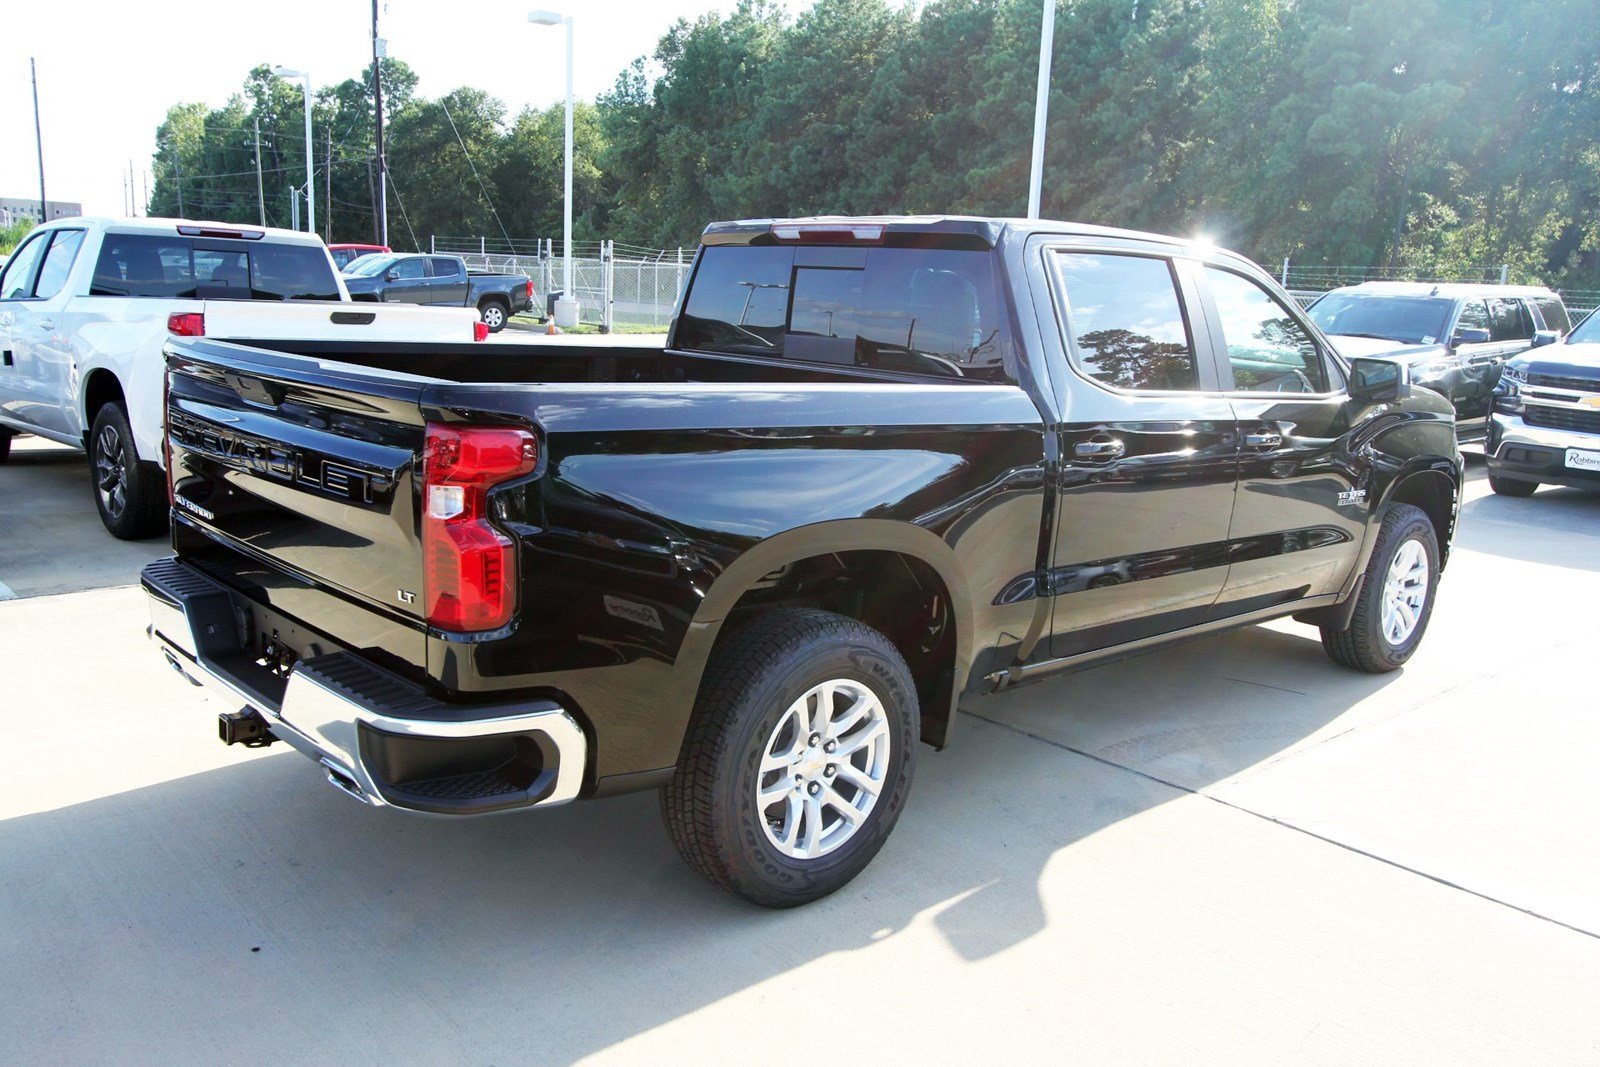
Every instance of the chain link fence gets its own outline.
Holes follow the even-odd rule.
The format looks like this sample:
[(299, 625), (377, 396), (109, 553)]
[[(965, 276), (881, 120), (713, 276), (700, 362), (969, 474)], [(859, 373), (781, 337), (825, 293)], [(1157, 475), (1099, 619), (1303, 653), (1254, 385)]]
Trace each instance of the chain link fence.
[[(573, 243), (572, 288), (579, 305), (580, 323), (601, 327), (602, 331), (665, 332), (676, 309), (678, 298), (686, 283), (693, 254), (693, 249), (652, 249), (609, 241)], [(531, 239), (525, 242), (500, 239), (432, 236), (429, 251), (462, 256), (470, 270), (525, 274), (534, 281), (539, 303), (535, 313), (542, 318), (550, 312), (554, 296), (564, 289), (564, 266), (559, 243), (551, 239)]]

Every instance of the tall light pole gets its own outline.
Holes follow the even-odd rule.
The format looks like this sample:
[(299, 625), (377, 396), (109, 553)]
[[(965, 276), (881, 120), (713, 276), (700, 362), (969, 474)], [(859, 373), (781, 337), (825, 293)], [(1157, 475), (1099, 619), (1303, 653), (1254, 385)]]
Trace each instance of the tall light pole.
[(1034, 219), (1040, 218), (1042, 181), (1050, 73), (1053, 48), (1053, 30), (1056, 0), (1044, 0), (1037, 89), (1027, 218)]
[(280, 78), (303, 80), (304, 106), (306, 173), (307, 232), (316, 233), (313, 164), (312, 117), (312, 84), (309, 72), (278, 66), (273, 68), (273, 73)]
[(549, 11), (538, 10), (528, 13), (529, 23), (545, 26), (564, 25), (566, 30), (567, 57), (566, 74), (564, 193), (563, 242), (563, 296), (555, 304), (555, 320), (557, 325), (564, 328), (576, 327), (579, 316), (579, 308), (574, 289), (572, 257), (572, 231), (573, 203), (572, 180), (573, 154), (573, 18)]

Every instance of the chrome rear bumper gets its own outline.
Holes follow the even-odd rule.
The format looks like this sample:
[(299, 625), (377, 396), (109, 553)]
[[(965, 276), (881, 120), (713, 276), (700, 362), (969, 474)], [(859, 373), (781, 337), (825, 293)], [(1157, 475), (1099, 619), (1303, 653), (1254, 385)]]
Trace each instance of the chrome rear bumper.
[(176, 557), (150, 563), (141, 576), (151, 612), (150, 634), (171, 666), (233, 707), (254, 709), (264, 717), (272, 734), (317, 761), (333, 785), (365, 803), (433, 814), (460, 815), (562, 804), (575, 798), (583, 786), (588, 741), (574, 718), (554, 701), (468, 706), (443, 703), (413, 684), (345, 650), (298, 661), (285, 676), (257, 662), (240, 635), (239, 617), (261, 609)]

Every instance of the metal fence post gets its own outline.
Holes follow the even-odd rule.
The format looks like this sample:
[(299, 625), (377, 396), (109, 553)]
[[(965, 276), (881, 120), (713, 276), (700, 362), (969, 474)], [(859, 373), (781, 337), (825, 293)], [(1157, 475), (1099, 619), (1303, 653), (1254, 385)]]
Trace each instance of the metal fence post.
[(430, 254), (435, 253), (435, 236), (430, 233)]
[(614, 240), (605, 240), (601, 245), (603, 303), (601, 331), (610, 334), (614, 327), (614, 277), (615, 245)]
[(1280, 283), (1284, 288), (1288, 288), (1288, 277), (1290, 265), (1290, 258), (1286, 256), (1283, 260), (1282, 265), (1282, 271), (1280, 279)]
[(1502, 264), (1500, 268), (1500, 284), (1504, 285), (1507, 283), (1508, 273), (1508, 264)]

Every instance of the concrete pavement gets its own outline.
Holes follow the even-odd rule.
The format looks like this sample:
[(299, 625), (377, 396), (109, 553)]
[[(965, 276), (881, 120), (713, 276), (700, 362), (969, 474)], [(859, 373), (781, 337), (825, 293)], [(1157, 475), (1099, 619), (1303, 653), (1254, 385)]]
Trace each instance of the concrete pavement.
[[(1378, 679), (1335, 669), (1307, 629), (1288, 623), (1236, 632), (968, 704), (946, 753), (923, 752), (910, 806), (886, 849), (858, 881), (822, 903), (781, 915), (754, 910), (703, 885), (672, 853), (649, 794), (459, 823), (367, 810), (328, 787), (295, 752), (242, 753), (215, 742), (213, 704), (165, 668), (144, 638), (141, 594), (125, 586), (0, 603), (0, 1062), (189, 1062), (224, 1060), (602, 1063), (845, 1056), (892, 1062), (1592, 1062), (1600, 1052), (1600, 928), (1593, 694), (1582, 673), (1600, 628), (1587, 606), (1600, 591), (1600, 498), (1556, 490), (1520, 502), (1487, 496), (1479, 468), (1427, 643), (1405, 671)], [(100, 532), (77, 469), (54, 472), (78, 490), (93, 533), (56, 556), (64, 586), (117, 575), (124, 549)], [(0, 522), (18, 530), (15, 486), (36, 498), (51, 477), (17, 467), (0, 469)], [(0, 582), (28, 572), (13, 541), (0, 546)]]

